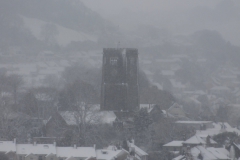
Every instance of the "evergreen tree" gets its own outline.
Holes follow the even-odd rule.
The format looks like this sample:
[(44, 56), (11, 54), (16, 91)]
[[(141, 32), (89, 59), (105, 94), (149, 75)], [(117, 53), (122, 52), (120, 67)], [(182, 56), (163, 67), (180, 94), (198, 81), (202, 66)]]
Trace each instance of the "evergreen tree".
[(148, 112), (147, 113), (147, 109), (141, 109), (135, 113), (134, 118), (134, 130), (135, 138), (137, 143), (144, 143), (144, 141), (145, 141), (149, 138), (150, 134), (149, 130), (148, 129), (149, 125), (152, 124), (152, 120)]
[(9, 159), (6, 154), (2, 153), (0, 153), (0, 160), (9, 160)]

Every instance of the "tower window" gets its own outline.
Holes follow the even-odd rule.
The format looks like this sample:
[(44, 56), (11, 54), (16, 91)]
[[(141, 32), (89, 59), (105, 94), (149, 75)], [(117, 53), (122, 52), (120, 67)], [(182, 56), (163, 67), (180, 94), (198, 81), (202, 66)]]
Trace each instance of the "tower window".
[(118, 57), (111, 57), (110, 60), (110, 64), (113, 65), (117, 65), (118, 61)]

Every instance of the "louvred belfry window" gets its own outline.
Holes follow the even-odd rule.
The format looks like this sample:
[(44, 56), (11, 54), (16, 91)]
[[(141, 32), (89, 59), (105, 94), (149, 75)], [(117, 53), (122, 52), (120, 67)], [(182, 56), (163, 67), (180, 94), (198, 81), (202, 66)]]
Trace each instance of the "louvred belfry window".
[(118, 57), (111, 57), (110, 60), (110, 64), (113, 65), (117, 65), (118, 61)]

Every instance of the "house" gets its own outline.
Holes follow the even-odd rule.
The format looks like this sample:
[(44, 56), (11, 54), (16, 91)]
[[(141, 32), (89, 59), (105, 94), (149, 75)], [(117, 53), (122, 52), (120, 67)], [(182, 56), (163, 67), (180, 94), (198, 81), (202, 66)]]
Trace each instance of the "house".
[(172, 92), (176, 94), (174, 95), (176, 95), (180, 96), (183, 91), (187, 89), (187, 85), (184, 84), (180, 82), (173, 78), (171, 79), (170, 80), (171, 84), (173, 88), (172, 87)]
[(214, 86), (216, 87), (212, 87), (210, 90), (210, 94), (211, 93), (218, 96), (223, 97), (230, 94), (231, 93), (231, 89), (225, 86)]
[(168, 143), (164, 145), (163, 144), (163, 149), (167, 151), (174, 151), (175, 152), (176, 151), (181, 152), (182, 151), (183, 143), (185, 141), (172, 141)]
[(205, 130), (209, 128), (213, 128), (214, 126), (212, 121), (176, 121), (175, 124), (179, 126), (183, 126), (192, 127), (198, 130)]
[(162, 109), (161, 111), (161, 109), (158, 105), (154, 104), (140, 104), (140, 109), (146, 109), (150, 116), (150, 118), (151, 116), (153, 120), (156, 121), (162, 116), (164, 116), (164, 113)]
[(17, 144), (16, 147), (16, 155), (17, 159), (22, 160), (20, 159), (31, 160), (35, 160), (39, 159), (40, 160), (44, 160), (44, 159), (46, 156), (51, 154), (56, 155), (56, 145), (54, 144), (37, 144), (35, 141), (34, 144)]
[(75, 144), (74, 147), (57, 147), (56, 150), (56, 158), (57, 156), (59, 160), (64, 160), (68, 159), (79, 160), (94, 159), (96, 160), (97, 158), (96, 151), (94, 147), (77, 147)]
[(232, 158), (239, 159), (240, 155), (240, 145), (236, 143), (233, 142), (229, 148), (230, 156)]
[(184, 118), (186, 118), (186, 115), (184, 111), (182, 106), (176, 103), (175, 102), (172, 106), (171, 105), (167, 111), (168, 113), (172, 115), (176, 118), (186, 119)]
[(217, 145), (217, 141), (216, 143), (210, 136), (206, 135), (195, 135), (185, 141), (183, 143), (183, 147), (192, 147), (204, 145), (204, 146), (213, 147)]
[[(120, 149), (114, 146), (106, 148), (107, 149), (96, 149), (95, 145), (92, 147), (78, 147), (75, 145), (72, 147), (58, 147), (55, 142), (51, 144), (38, 144), (35, 142), (32, 144), (16, 144), (16, 139), (13, 141), (0, 141), (0, 153), (6, 154), (7, 155), (9, 159), (14, 160), (117, 160), (125, 160), (130, 157), (129, 152), (123, 149)], [(136, 148), (136, 152), (140, 149)]]
[[(81, 117), (79, 112), (71, 111), (58, 111), (53, 115), (45, 122), (46, 132), (46, 136), (51, 137), (62, 137), (64, 131), (68, 128), (73, 128), (77, 126), (81, 123)], [(84, 119), (87, 124), (108, 124), (113, 125), (116, 119), (116, 116), (114, 112), (112, 111), (100, 111), (100, 107), (98, 106), (93, 106), (93, 108), (91, 108), (84, 114), (86, 114), (86, 118)]]
[(174, 78), (175, 74), (176, 73), (172, 70), (162, 70), (160, 74), (165, 77), (170, 78)]
[(221, 123), (223, 122), (219, 122), (217, 123), (212, 123), (213, 127), (214, 128), (208, 128), (205, 130), (196, 130), (196, 135), (207, 135), (212, 136), (225, 132), (234, 132), (238, 134), (240, 134), (240, 130), (239, 130), (236, 128), (231, 127), (227, 122)]
[(128, 156), (129, 158), (129, 152), (123, 149), (117, 149), (114, 145), (113, 147), (109, 147), (106, 149), (102, 149), (96, 150), (97, 160), (116, 160), (114, 159), (121, 160), (125, 160)]
[(156, 104), (140, 104), (140, 109), (145, 109), (149, 112), (147, 113), (151, 113), (151, 112), (155, 107)]
[(186, 160), (190, 159), (199, 160), (230, 160), (229, 152), (224, 148), (216, 148), (210, 147), (206, 148), (202, 146), (196, 146), (196, 147), (189, 149), (184, 155), (180, 155), (172, 160)]
[(186, 160), (186, 159), (185, 155), (180, 155), (174, 158), (172, 159), (175, 160)]
[(131, 155), (133, 155), (136, 159), (141, 160), (147, 160), (148, 158), (148, 153), (147, 153), (143, 150), (134, 144), (134, 140), (131, 141), (133, 142), (127, 141), (127, 143), (129, 148), (130, 154)]
[(12, 140), (14, 141), (0, 141), (0, 153), (5, 153), (9, 159), (13, 159), (16, 158), (16, 139)]
[[(167, 151), (177, 154), (182, 153), (186, 153), (186, 151), (190, 148), (198, 146), (200, 146), (215, 147), (217, 144), (210, 136), (206, 135), (195, 135), (185, 141), (172, 141), (164, 145), (163, 144), (163, 148), (166, 152)], [(183, 159), (183, 157), (179, 157), (177, 158)]]
[(190, 153), (193, 158), (194, 159), (199, 160), (197, 159), (201, 160), (203, 159), (220, 160), (230, 160), (229, 153), (225, 148), (214, 148), (212, 147), (206, 148), (202, 146), (199, 146), (192, 148), (190, 152)]
[[(16, 139), (13, 141), (0, 141), (0, 153), (2, 153), (7, 155), (9, 159), (14, 160), (94, 160), (98, 159), (105, 160), (102, 156), (98, 154), (100, 158), (97, 158), (97, 152), (99, 152), (95, 149), (95, 145), (92, 147), (78, 147), (75, 145), (72, 147), (58, 147), (55, 142), (51, 144), (38, 144), (35, 142), (32, 144), (16, 144)], [(109, 160), (112, 160), (112, 158), (117, 157), (121, 160), (125, 160), (125, 156), (126, 158), (129, 155), (127, 151), (116, 149), (118, 150), (111, 151), (110, 158)], [(120, 158), (118, 157), (124, 157), (124, 158)]]

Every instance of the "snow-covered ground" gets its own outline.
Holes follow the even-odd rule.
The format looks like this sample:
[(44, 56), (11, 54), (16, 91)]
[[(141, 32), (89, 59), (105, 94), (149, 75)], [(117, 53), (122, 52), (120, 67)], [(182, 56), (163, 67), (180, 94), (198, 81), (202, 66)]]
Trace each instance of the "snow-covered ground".
[[(59, 45), (64, 46), (68, 45), (72, 41), (78, 41), (82, 42), (87, 41), (91, 41), (95, 42), (97, 41), (97, 37), (93, 35), (88, 34), (83, 32), (77, 31), (61, 26), (57, 24), (54, 24), (57, 28), (59, 34), (56, 36), (56, 40)], [(42, 29), (47, 23), (48, 22), (44, 21), (38, 19), (32, 18), (28, 18), (24, 16), (20, 16), (22, 17), (24, 22), (24, 26), (31, 31), (31, 32), (37, 39), (42, 40), (43, 40), (43, 38), (41, 34)]]

